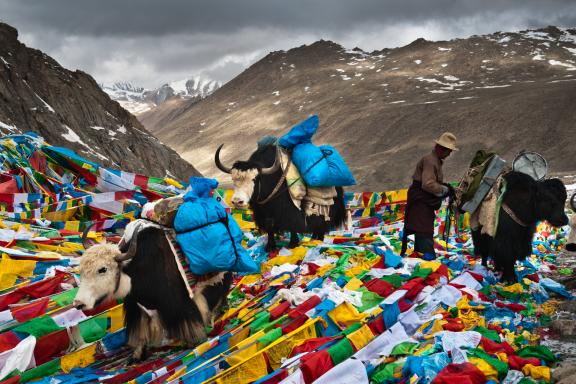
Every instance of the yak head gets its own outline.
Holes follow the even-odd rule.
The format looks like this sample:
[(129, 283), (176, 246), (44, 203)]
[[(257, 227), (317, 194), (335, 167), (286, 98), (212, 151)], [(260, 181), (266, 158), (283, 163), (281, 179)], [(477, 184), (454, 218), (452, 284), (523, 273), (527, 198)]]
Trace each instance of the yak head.
[(568, 224), (568, 218), (565, 212), (565, 207), (567, 196), (566, 188), (560, 179), (555, 178), (539, 182), (537, 188), (535, 206), (536, 204), (536, 212), (539, 220), (547, 220), (552, 226), (559, 227), (564, 226)]
[(265, 168), (261, 165), (267, 158), (260, 161), (252, 159), (256, 153), (251, 156), (250, 160), (246, 161), (236, 161), (232, 167), (225, 167), (220, 160), (220, 152), (224, 144), (221, 144), (218, 148), (215, 154), (215, 162), (217, 167), (222, 171), (231, 175), (234, 187), (234, 192), (231, 201), (235, 208), (242, 209), (246, 209), (253, 197), (256, 182), (257, 178), (275, 173), (279, 168), (276, 151), (273, 152), (274, 159), (268, 159), (274, 164), (271, 167)]
[[(87, 248), (81, 259), (79, 268), (80, 272), (80, 278), (79, 289), (74, 299), (73, 305), (79, 309), (86, 310), (90, 310), (102, 303), (114, 299), (119, 299), (123, 298), (130, 292), (131, 286), (131, 281), (129, 276), (122, 271), (123, 263), (134, 257), (136, 252), (135, 229), (137, 229), (137, 221), (128, 224), (124, 236), (119, 245), (111, 244), (97, 244)], [(85, 231), (85, 236), (89, 229), (88, 227)], [(132, 236), (135, 241), (130, 241)]]

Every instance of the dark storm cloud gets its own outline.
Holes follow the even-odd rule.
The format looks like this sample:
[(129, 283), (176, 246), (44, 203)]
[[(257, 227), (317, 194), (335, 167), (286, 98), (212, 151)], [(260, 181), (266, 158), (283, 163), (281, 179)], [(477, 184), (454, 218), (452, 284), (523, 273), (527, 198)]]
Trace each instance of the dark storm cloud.
[(155, 36), (183, 33), (226, 33), (245, 27), (272, 27), (322, 29), (352, 26), (357, 23), (413, 21), (435, 19), (450, 19), (477, 14), (530, 11), (537, 21), (539, 14), (547, 16), (554, 14), (561, 17), (566, 7), (574, 6), (574, 0), (459, 0), (403, 0), (399, 1), (367, 0), (294, 0), (287, 1), (261, 0), (221, 0), (199, 1), (173, 0), (47, 0), (3, 0), (1, 8), (3, 14), (14, 15), (15, 20), (33, 20), (37, 28), (58, 30), (65, 34), (135, 37), (145, 35)]
[(155, 86), (162, 82), (198, 74), (225, 81), (271, 50), (286, 49), (322, 38), (334, 40), (348, 47), (357, 46), (369, 50), (406, 44), (419, 37), (435, 40), (506, 30), (543, 27), (547, 25), (574, 26), (576, 22), (576, 2), (572, 0), (410, 0), (393, 1), (373, 0), (214, 0), (206, 1), (142, 0), (0, 0), (0, 19), (18, 28), (24, 42), (47, 52), (67, 67), (82, 69), (94, 75), (98, 81), (128, 80), (146, 86)]

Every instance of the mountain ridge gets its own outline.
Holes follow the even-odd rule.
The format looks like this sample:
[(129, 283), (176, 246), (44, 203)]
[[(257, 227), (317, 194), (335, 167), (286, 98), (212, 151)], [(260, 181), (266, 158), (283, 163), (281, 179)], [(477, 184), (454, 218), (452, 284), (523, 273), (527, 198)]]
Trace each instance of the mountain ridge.
[(436, 42), (418, 39), (403, 47), (366, 52), (360, 49), (348, 50), (334, 42), (322, 40), (285, 51), (271, 52), (205, 99), (187, 106), (176, 105), (177, 114), (167, 106), (160, 117), (152, 111), (139, 116), (144, 125), (209, 176), (227, 180), (213, 165), (213, 155), (219, 143), (227, 143), (221, 155), (225, 163), (247, 157), (259, 138), (265, 135), (283, 135), (292, 126), (312, 114), (319, 114), (320, 126), (313, 141), (318, 144), (328, 143), (334, 145), (348, 162), (359, 183), (357, 189), (378, 190), (406, 187), (418, 158), (432, 149), (434, 139), (444, 130), (454, 131), (463, 149), (448, 159), (445, 166), (447, 178), (453, 180), (460, 178), (477, 149), (489, 149), (497, 152), (510, 161), (522, 148), (543, 153), (555, 174), (574, 174), (576, 169), (567, 159), (576, 157), (576, 146), (560, 145), (569, 142), (576, 119), (576, 51), (576, 29), (549, 27), (538, 30), (507, 32)]
[(169, 175), (185, 180), (190, 176), (200, 174), (194, 167), (148, 132), (136, 118), (107, 96), (91, 76), (79, 70), (71, 71), (60, 66), (57, 61), (37, 49), (27, 47), (18, 40), (18, 30), (6, 24), (0, 22), (0, 119), (0, 134), (19, 134), (29, 131), (38, 132), (49, 144), (70, 148), (89, 159), (107, 166), (158, 177)]

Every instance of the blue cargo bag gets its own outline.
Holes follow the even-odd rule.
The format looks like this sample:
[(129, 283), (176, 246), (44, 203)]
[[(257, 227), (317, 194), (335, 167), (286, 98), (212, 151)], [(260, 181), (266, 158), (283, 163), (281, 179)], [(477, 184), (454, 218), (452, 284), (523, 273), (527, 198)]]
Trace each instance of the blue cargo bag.
[(292, 160), (294, 164), (298, 169), (306, 184), (311, 187), (349, 186), (357, 184), (354, 177), (346, 164), (335, 148), (329, 145), (316, 146), (310, 143), (297, 144), (293, 149), (292, 156)]
[(295, 146), (302, 143), (311, 143), (311, 137), (315, 134), (319, 124), (319, 119), (317, 115), (312, 115), (312, 116), (300, 123), (291, 128), (291, 129), (288, 133), (281, 137), (280, 137), (278, 142), (280, 146), (286, 149), (291, 149)]
[(232, 216), (228, 214), (219, 202), (209, 195), (212, 189), (216, 188), (218, 184), (217, 180), (197, 177), (191, 177), (190, 182), (191, 189), (184, 197), (184, 202), (179, 208), (175, 217), (174, 226), (176, 233), (176, 238), (183, 252), (188, 258), (190, 269), (194, 274), (201, 275), (212, 272), (229, 271), (255, 273), (259, 272), (259, 267), (252, 259), (248, 253), (241, 245), (243, 234), (240, 228)]

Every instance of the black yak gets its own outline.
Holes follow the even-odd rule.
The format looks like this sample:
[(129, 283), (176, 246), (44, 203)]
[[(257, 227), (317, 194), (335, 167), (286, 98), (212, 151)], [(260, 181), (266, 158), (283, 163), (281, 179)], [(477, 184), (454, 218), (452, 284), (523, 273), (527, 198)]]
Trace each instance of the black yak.
[(570, 205), (573, 211), (573, 213), (570, 219), (570, 233), (566, 245), (566, 250), (570, 252), (576, 252), (576, 193), (574, 193), (570, 200)]
[(133, 358), (139, 360), (145, 357), (147, 346), (158, 343), (165, 337), (182, 341), (189, 346), (194, 346), (206, 339), (205, 326), (211, 325), (216, 312), (225, 302), (232, 280), (232, 273), (228, 272), (215, 274), (212, 278), (201, 282), (194, 287), (191, 295), (185, 284), (169, 242), (162, 227), (145, 220), (136, 220), (128, 225), (119, 245), (107, 244), (98, 244), (87, 249), (80, 262), (80, 287), (73, 304), (79, 309), (89, 310), (103, 302), (115, 298), (123, 298), (128, 344), (134, 348)]
[(337, 195), (329, 211), (329, 220), (325, 220), (324, 216), (316, 215), (307, 216), (302, 209), (298, 208), (293, 202), (282, 170), (280, 166), (278, 148), (274, 143), (260, 145), (247, 161), (236, 161), (231, 168), (223, 165), (220, 160), (219, 155), (223, 145), (220, 145), (215, 154), (215, 163), (220, 170), (231, 175), (234, 185), (234, 194), (231, 201), (235, 207), (242, 209), (250, 207), (257, 227), (268, 234), (267, 252), (276, 248), (275, 233), (287, 231), (291, 232), (289, 247), (294, 247), (299, 244), (298, 233), (312, 233), (314, 239), (322, 239), (329, 230), (343, 224), (346, 218), (343, 187), (336, 187)]
[(473, 241), (476, 253), (482, 256), (482, 264), (486, 266), (488, 255), (493, 258), (495, 269), (503, 273), (502, 280), (511, 282), (516, 280), (514, 267), (516, 260), (523, 260), (532, 253), (532, 241), (536, 228), (537, 223), (545, 220), (553, 226), (558, 227), (568, 225), (568, 218), (564, 210), (567, 194), (564, 184), (558, 179), (549, 179), (542, 181), (536, 181), (529, 176), (523, 173), (513, 171), (508, 173), (503, 177), (506, 183), (506, 190), (498, 216), (497, 229), (494, 237), (481, 233), (481, 227), (472, 232)]

